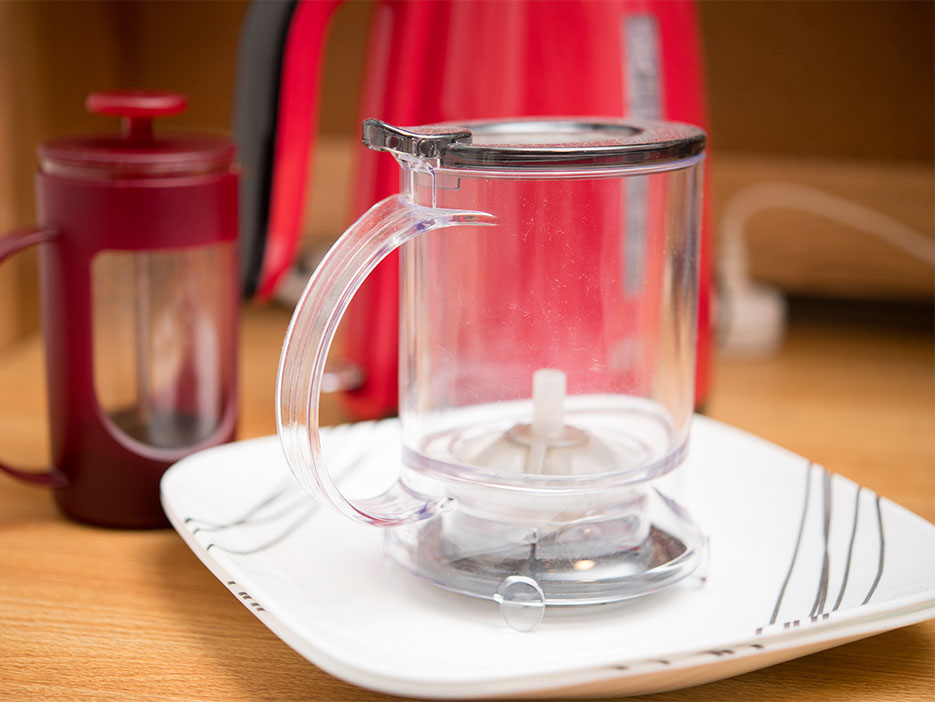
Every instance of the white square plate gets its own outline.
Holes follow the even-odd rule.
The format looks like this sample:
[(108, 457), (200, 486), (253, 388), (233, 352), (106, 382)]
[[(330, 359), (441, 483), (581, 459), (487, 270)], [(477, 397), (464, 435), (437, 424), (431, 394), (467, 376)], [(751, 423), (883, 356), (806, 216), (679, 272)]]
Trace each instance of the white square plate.
[[(760, 668), (877, 633), (935, 617), (935, 527), (909, 511), (784, 449), (710, 419), (695, 419), (688, 461), (677, 471), (690, 511), (709, 537), (711, 546), (705, 581), (687, 581), (661, 593), (622, 604), (550, 610), (533, 633), (518, 633), (505, 626), (494, 603), (452, 594), (423, 582), (383, 556), (381, 530), (355, 524), (317, 505), (293, 482), (276, 436), (224, 445), (192, 455), (172, 467), (162, 479), (162, 502), (171, 522), (200, 559), (263, 623), (310, 662), (354, 684), (392, 694), (443, 698), (642, 694), (704, 683)], [(399, 452), (398, 421), (388, 420), (323, 429), (324, 454), (344, 490), (375, 494), (390, 481)]]

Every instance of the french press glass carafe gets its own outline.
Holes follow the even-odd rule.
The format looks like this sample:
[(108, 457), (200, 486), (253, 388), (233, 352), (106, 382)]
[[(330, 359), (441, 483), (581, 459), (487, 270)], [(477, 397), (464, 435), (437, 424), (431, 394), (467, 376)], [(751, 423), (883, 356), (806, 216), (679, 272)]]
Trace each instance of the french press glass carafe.
[[(700, 129), (682, 124), (578, 118), (474, 122), (399, 129), (371, 119), (364, 123), (363, 140), (370, 148), (392, 152), (402, 168), (402, 193), (377, 204), (342, 236), (313, 275), (292, 319), (281, 359), (277, 405), (280, 436), (293, 473), (307, 490), (352, 519), (386, 528), (387, 553), (413, 572), (448, 589), (513, 605), (567, 605), (605, 603), (657, 591), (691, 574), (701, 559), (705, 541), (686, 513), (659, 484), (685, 457), (691, 419), (698, 269), (699, 190), (705, 137)], [(318, 430), (318, 398), (325, 358), (341, 316), (356, 288), (384, 256), (401, 245), (400, 415), (403, 456), (386, 456), (387, 470), (400, 470), (395, 487), (375, 498), (350, 501), (339, 490), (323, 465)]]

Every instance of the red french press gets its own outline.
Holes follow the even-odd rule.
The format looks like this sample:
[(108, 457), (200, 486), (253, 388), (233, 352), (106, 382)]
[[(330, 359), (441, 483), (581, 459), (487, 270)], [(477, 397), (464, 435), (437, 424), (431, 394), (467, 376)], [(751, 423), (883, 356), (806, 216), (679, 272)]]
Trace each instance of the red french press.
[(153, 132), (153, 118), (181, 113), (188, 105), (185, 97), (175, 93), (125, 92), (90, 94), (85, 105), (91, 113), (122, 117), (122, 134), (49, 140), (38, 148), (39, 168), (36, 177), (38, 227), (17, 231), (0, 238), (0, 260), (28, 246), (39, 243), (41, 310), (49, 399), (52, 470), (34, 474), (0, 464), (2, 470), (30, 482), (52, 486), (61, 509), (76, 520), (107, 526), (142, 528), (167, 524), (159, 502), (159, 480), (166, 467), (193, 451), (232, 439), (236, 420), (236, 345), (238, 298), (237, 225), (238, 174), (232, 141), (221, 136)]

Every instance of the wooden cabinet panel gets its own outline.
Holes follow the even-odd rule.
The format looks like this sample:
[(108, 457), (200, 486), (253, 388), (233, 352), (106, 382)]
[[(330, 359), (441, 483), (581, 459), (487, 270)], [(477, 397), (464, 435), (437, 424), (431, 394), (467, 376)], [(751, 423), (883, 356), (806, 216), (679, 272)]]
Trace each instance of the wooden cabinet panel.
[[(119, 14), (112, 3), (90, 0), (86, 2), (0, 2), (0, 84), (4, 98), (0, 122), (0, 232), (34, 223), (33, 175), (35, 170), (35, 149), (41, 141), (56, 136), (93, 129), (96, 118), (83, 112), (83, 102), (86, 94), (95, 90), (116, 88), (122, 84)], [(36, 254), (30, 250), (11, 259), (0, 268), (0, 344), (38, 326)]]
[(709, 1), (698, 1), (706, 68), (710, 124), (714, 148), (722, 151), (816, 158), (849, 158), (853, 159), (932, 162), (935, 115), (935, 40), (933, 36), (935, 5), (929, 1), (888, 1), (840, 2), (793, 0), (787, 2)]
[[(725, 233), (726, 218), (737, 216), (737, 198), (745, 198), (749, 215), (737, 220), (742, 226), (753, 278), (776, 284), (788, 292), (805, 295), (860, 298), (933, 300), (935, 280), (931, 260), (927, 263), (894, 244), (891, 238), (905, 234), (932, 253), (935, 224), (935, 172), (925, 164), (869, 161), (756, 157), (717, 153), (712, 161), (712, 222), (720, 234)], [(914, 233), (893, 232), (902, 224)], [(733, 215), (728, 209), (734, 201)]]

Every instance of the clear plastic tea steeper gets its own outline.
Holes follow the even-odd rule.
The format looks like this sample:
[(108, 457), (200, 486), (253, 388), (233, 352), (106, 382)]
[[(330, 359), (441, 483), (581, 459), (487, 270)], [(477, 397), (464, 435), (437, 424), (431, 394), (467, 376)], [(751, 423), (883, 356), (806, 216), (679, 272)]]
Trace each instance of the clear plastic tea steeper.
[[(291, 320), (278, 371), (277, 420), (284, 451), (296, 479), (319, 500), (354, 520), (386, 528), (387, 554), (418, 575), (452, 591), (498, 601), (509, 624), (522, 629), (536, 625), (544, 606), (608, 603), (658, 591), (691, 574), (703, 558), (705, 539), (673, 496), (660, 486), (685, 457), (692, 410), (703, 131), (690, 125), (613, 119), (542, 118), (397, 128), (372, 119), (363, 124), (363, 143), (393, 154), (402, 168), (402, 192), (375, 205), (338, 240), (311, 278)], [(340, 319), (357, 288), (381, 259), (401, 246), (400, 415), (403, 455), (386, 455), (387, 471), (399, 471), (395, 486), (373, 499), (348, 500), (322, 464), (318, 403), (325, 360)]]

